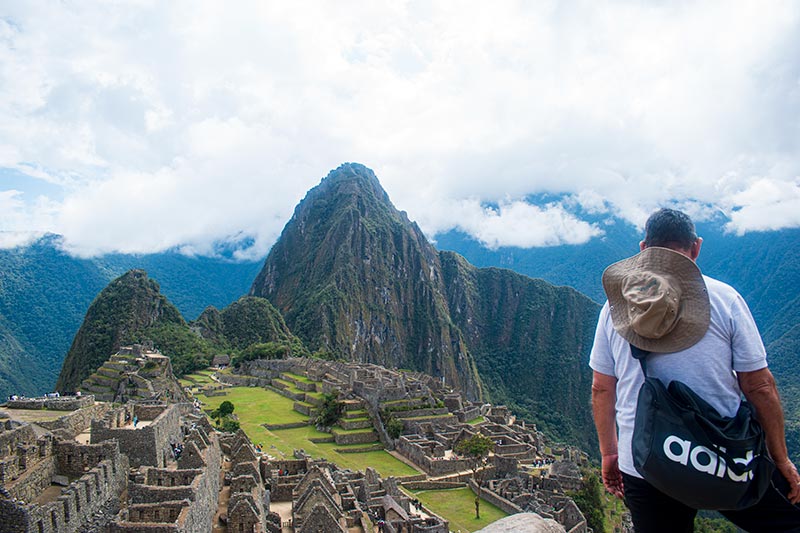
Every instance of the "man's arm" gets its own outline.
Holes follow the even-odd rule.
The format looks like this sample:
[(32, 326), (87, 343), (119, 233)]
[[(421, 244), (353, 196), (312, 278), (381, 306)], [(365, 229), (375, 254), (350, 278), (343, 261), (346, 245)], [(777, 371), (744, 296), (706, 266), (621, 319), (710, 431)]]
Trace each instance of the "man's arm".
[(784, 417), (779, 395), (773, 375), (767, 367), (756, 371), (737, 373), (740, 387), (748, 401), (755, 407), (757, 419), (765, 431), (767, 447), (770, 455), (776, 466), (790, 484), (790, 491), (787, 497), (794, 504), (800, 503), (800, 477), (796, 468), (789, 458), (785, 439), (784, 422)]
[(602, 476), (604, 485), (608, 491), (620, 498), (624, 498), (624, 490), (622, 476), (618, 466), (616, 420), (615, 406), (616, 400), (616, 377), (594, 371), (592, 387), (592, 409), (602, 457)]

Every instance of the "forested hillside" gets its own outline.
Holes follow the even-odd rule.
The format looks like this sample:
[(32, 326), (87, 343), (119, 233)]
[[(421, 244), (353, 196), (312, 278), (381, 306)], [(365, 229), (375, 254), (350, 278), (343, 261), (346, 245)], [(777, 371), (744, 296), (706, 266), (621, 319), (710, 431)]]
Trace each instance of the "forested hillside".
[(138, 256), (118, 254), (91, 259), (74, 258), (59, 250), (59, 237), (50, 235), (26, 247), (0, 250), (0, 393), (4, 396), (12, 393), (32, 395), (52, 390), (65, 356), (91, 302), (111, 280), (132, 268), (142, 268), (158, 280), (164, 293), (188, 320), (197, 317), (208, 304), (223, 308), (247, 291), (260, 266), (260, 262), (237, 263), (230, 260), (190, 257), (173, 252)]

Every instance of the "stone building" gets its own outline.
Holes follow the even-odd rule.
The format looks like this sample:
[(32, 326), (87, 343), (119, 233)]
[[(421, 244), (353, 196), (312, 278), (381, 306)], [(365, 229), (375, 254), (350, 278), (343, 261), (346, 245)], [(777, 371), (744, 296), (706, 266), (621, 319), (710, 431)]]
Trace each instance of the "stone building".
[[(17, 533), (69, 533), (82, 530), (96, 512), (112, 507), (126, 486), (128, 465), (126, 456), (122, 455), (116, 442), (85, 445), (55, 437), (52, 433), (31, 424), (6, 420), (0, 424), (0, 483), (2, 487), (0, 494), (0, 532)], [(64, 488), (53, 485), (54, 479)]]
[[(129, 404), (113, 410), (104, 404), (87, 405), (84, 399), (75, 403), (76, 410), (42, 424), (50, 427), (7, 419), (0, 422), (0, 533), (112, 532), (171, 531), (182, 533), (210, 531), (219, 491), (220, 449), (216, 435), (205, 416), (193, 414), (191, 404)], [(91, 421), (92, 432), (89, 445), (77, 441), (76, 437)], [(176, 458), (170, 451), (176, 442), (181, 442), (186, 453)], [(131, 416), (140, 416), (142, 423), (133, 428)]]

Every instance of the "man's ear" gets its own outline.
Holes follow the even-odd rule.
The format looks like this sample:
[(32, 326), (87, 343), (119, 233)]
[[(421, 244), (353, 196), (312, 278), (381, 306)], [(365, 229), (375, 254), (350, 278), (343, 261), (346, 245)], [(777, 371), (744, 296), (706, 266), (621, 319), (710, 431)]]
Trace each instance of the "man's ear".
[(645, 250), (646, 249), (646, 245), (644, 240), (641, 240), (639, 244), (640, 248), (640, 252)]
[(690, 257), (694, 262), (699, 255), (702, 245), (703, 240), (702, 237), (697, 237), (696, 241), (692, 245), (690, 249)]

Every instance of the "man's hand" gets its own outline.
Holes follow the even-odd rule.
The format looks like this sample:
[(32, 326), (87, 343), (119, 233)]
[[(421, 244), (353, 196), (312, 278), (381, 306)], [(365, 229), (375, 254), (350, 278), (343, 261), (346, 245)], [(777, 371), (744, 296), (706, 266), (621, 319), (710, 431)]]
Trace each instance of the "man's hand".
[(779, 395), (774, 378), (767, 367), (753, 372), (737, 372), (739, 384), (746, 398), (756, 408), (756, 416), (766, 435), (766, 442), (769, 453), (777, 468), (789, 483), (790, 489), (787, 498), (794, 504), (800, 503), (800, 476), (794, 464), (789, 460), (785, 438), (784, 417)]
[[(624, 498), (624, 488), (622, 476), (618, 466), (618, 454), (611, 454), (602, 456), (602, 475), (603, 483), (607, 491), (621, 499)], [(798, 493), (800, 496), (800, 488), (798, 488)], [(797, 475), (796, 469), (794, 474)]]
[(796, 504), (800, 502), (800, 476), (796, 467), (791, 461), (788, 459), (780, 463), (776, 463), (777, 468), (790, 484), (790, 490), (787, 497), (792, 504)]

